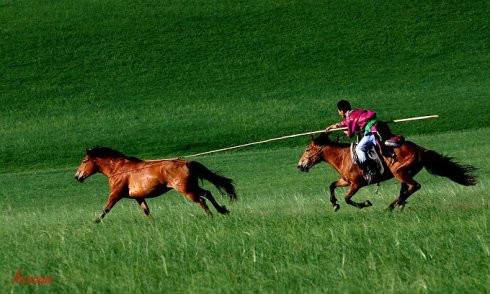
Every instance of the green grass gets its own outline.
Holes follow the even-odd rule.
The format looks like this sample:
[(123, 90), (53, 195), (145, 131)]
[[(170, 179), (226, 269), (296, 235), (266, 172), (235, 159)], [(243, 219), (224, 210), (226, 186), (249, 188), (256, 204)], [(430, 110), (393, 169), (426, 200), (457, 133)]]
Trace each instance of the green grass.
[[(490, 92), (489, 10), (487, 1), (247, 1), (0, 1), (0, 291), (5, 292), (436, 292), (489, 292), (488, 192), (489, 178)], [(155, 221), (148, 221), (133, 201), (122, 200), (99, 226), (92, 223), (107, 198), (106, 178), (95, 176), (82, 185), (74, 182), (73, 173), (87, 146), (104, 145), (147, 159), (183, 155), (287, 134), (320, 129), (337, 120), (334, 102), (341, 98), (352, 100), (355, 107), (373, 108), (384, 119), (439, 113), (441, 119), (393, 126), (394, 130), (423, 145), (478, 166), (479, 185), (465, 188), (422, 172), (418, 178), (423, 188), (411, 198), (405, 212), (386, 213), (384, 209), (400, 190), (394, 180), (382, 185), (378, 195), (372, 187), (361, 190), (355, 199), (370, 199), (375, 205), (361, 212), (344, 204), (338, 213), (333, 213), (326, 197), (329, 183), (337, 178), (328, 166), (318, 166), (310, 174), (301, 174), (294, 168), (306, 141), (305, 137), (198, 159), (235, 180), (241, 201), (229, 206), (231, 215), (208, 218), (200, 209), (173, 192), (149, 202)], [(48, 275), (54, 278), (52, 286), (15, 285), (11, 281), (18, 268), (26, 275)]]
[[(394, 180), (383, 184), (378, 195), (373, 187), (364, 188), (355, 197), (359, 200), (370, 199), (375, 206), (360, 211), (343, 203), (340, 212), (333, 213), (327, 197), (327, 185), (338, 176), (324, 164), (315, 167), (310, 173), (299, 173), (295, 167), (302, 148), (285, 148), (233, 153), (201, 158), (204, 164), (236, 179), (240, 202), (230, 205), (222, 196), (217, 199), (231, 210), (230, 216), (207, 217), (198, 206), (189, 202), (174, 192), (148, 201), (155, 221), (147, 220), (135, 202), (125, 199), (118, 203), (101, 225), (92, 223), (105, 202), (107, 193), (106, 178), (100, 175), (92, 177), (83, 184), (75, 183), (72, 169), (3, 174), (0, 179), (2, 201), (0, 257), (1, 282), (7, 291), (36, 290), (42, 291), (111, 292), (325, 292), (479, 292), (489, 292), (488, 193), (489, 160), (480, 156), (490, 150), (490, 145), (477, 139), (490, 135), (490, 128), (476, 131), (455, 132), (434, 136), (418, 136), (413, 139), (421, 145), (451, 154), (479, 167), (480, 183), (474, 187), (463, 187), (432, 176), (424, 171), (417, 177), (423, 188), (410, 199), (405, 211), (390, 213), (384, 210), (397, 193), (400, 186)], [(29, 286), (12, 284), (11, 280), (19, 267), (25, 275), (50, 275), (55, 279), (51, 286)], [(466, 148), (459, 148), (464, 140)]]

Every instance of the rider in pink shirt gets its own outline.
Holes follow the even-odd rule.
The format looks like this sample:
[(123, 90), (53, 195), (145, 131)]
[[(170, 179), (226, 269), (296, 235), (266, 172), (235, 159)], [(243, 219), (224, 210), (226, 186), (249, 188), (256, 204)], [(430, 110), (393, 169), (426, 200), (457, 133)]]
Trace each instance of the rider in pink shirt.
[[(344, 120), (334, 126), (338, 127), (347, 127), (347, 136), (350, 137), (354, 134), (361, 131), (370, 132), (375, 132), (376, 113), (370, 110), (357, 109), (353, 110), (347, 110), (343, 116)], [(368, 127), (368, 129), (365, 128)]]
[[(370, 110), (358, 109), (353, 110), (349, 102), (345, 100), (340, 100), (337, 105), (339, 115), (343, 117), (342, 121), (327, 127), (325, 131), (328, 132), (332, 129), (344, 127), (348, 128), (345, 132), (348, 137), (352, 137), (356, 133), (363, 135), (363, 136), (356, 147), (356, 152), (360, 167), (367, 172), (368, 181), (374, 180), (378, 175), (378, 171), (370, 161), (367, 155), (367, 153), (371, 148), (377, 144), (376, 134), (378, 133), (378, 123), (375, 112)], [(382, 124), (384, 128), (389, 135), (392, 134), (386, 124)], [(392, 143), (387, 141), (388, 145)]]

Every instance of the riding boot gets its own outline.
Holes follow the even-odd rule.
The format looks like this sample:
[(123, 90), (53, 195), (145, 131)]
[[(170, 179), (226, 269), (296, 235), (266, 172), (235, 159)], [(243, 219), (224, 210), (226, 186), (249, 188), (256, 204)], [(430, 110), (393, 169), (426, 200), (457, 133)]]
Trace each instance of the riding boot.
[(368, 182), (368, 184), (372, 182), (372, 173), (370, 173), (369, 162), (368, 160), (362, 163), (359, 162), (358, 164), (366, 181)]
[(380, 175), (379, 176), (379, 171), (375, 162), (371, 160), (367, 160), (366, 163), (366, 168), (369, 180), (368, 182), (371, 183), (377, 181)]

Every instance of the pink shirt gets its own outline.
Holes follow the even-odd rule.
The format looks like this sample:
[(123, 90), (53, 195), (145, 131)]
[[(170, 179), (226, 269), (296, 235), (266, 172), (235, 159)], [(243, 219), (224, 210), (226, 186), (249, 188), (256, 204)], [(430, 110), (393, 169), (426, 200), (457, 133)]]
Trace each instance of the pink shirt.
[(374, 111), (361, 109), (356, 109), (348, 112), (344, 120), (336, 125), (339, 127), (347, 127), (347, 136), (350, 137), (357, 131), (363, 131), (366, 126), (368, 122), (376, 117), (376, 113)]

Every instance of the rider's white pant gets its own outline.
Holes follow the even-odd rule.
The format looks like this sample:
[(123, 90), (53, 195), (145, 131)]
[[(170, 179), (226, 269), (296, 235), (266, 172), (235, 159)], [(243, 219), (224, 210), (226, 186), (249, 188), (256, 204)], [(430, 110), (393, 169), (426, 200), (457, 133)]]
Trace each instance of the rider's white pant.
[(376, 141), (375, 137), (373, 133), (369, 133), (365, 135), (364, 135), (362, 139), (359, 142), (355, 149), (358, 159), (361, 164), (365, 162), (367, 159), (367, 153), (371, 147), (375, 145)]

